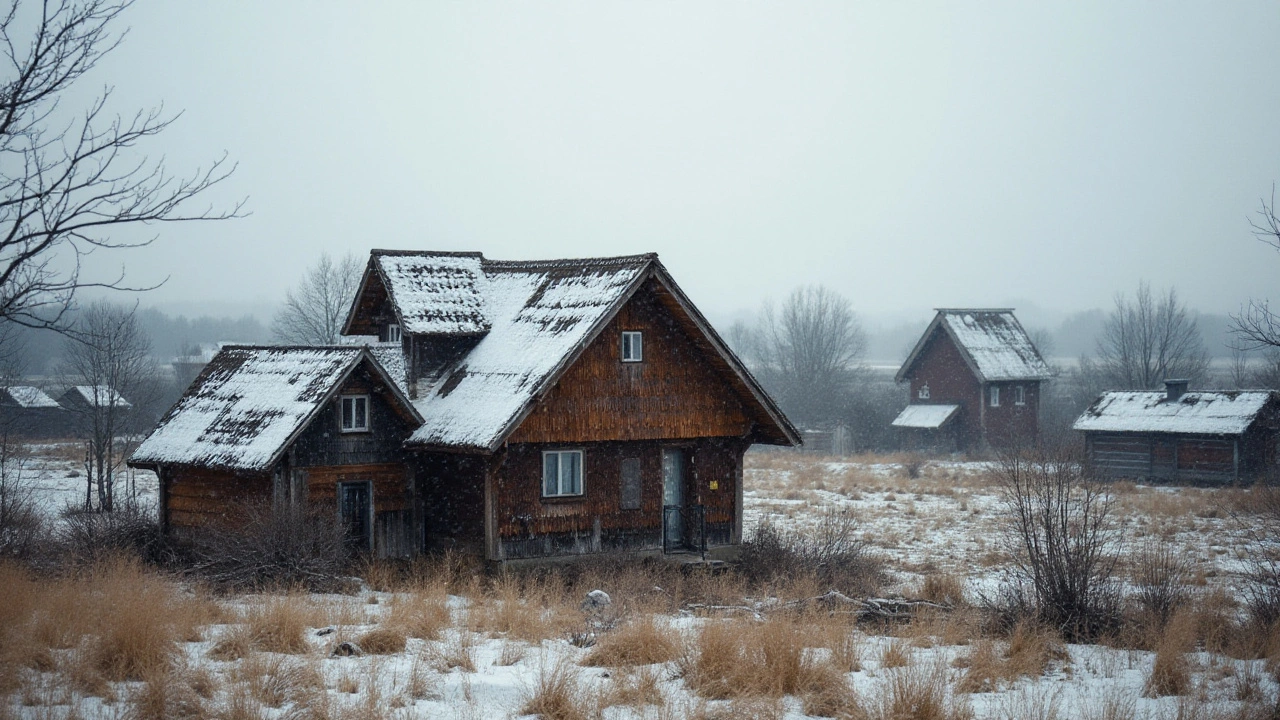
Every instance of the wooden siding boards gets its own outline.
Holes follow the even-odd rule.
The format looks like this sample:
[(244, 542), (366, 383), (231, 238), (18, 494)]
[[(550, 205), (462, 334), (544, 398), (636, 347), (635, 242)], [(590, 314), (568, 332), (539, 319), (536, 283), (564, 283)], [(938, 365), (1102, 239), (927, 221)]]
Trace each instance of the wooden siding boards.
[[(617, 314), (510, 436), (509, 443), (668, 439), (748, 435), (753, 425), (734, 388), (702, 361), (704, 355), (656, 298), (651, 287), (637, 293)], [(642, 331), (644, 359), (640, 362), (621, 362), (621, 332)]]

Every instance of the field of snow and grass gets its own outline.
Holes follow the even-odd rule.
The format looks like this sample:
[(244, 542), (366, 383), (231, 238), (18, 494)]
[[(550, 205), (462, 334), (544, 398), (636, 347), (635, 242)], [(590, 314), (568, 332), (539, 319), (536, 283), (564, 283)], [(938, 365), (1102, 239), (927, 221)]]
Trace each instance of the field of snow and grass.
[[(979, 593), (994, 594), (1010, 558), (1001, 538), (999, 487), (990, 464), (900, 457), (824, 462), (788, 454), (752, 454), (746, 472), (747, 533), (765, 521), (784, 528), (817, 527), (834, 512), (854, 517), (858, 539), (885, 562), (882, 594), (938, 600), (943, 608), (919, 612), (911, 622), (871, 624), (807, 600), (826, 591), (810, 578), (754, 584), (733, 572), (688, 571), (666, 564), (605, 558), (535, 573), (486, 574), (459, 558), (433, 558), (406, 568), (372, 565), (349, 594), (279, 593), (221, 595), (122, 560), (54, 578), (0, 565), (0, 695), (0, 717), (384, 718), (411, 717), (685, 718), (1230, 718), (1275, 717), (1280, 644), (1245, 626), (1240, 573), (1253, 546), (1247, 528), (1248, 490), (1115, 486), (1116, 511), (1133, 555), (1120, 564), (1122, 582), (1137, 572), (1136, 548), (1157, 540), (1185, 564), (1186, 603), (1158, 634), (1141, 623), (1099, 645), (1068, 645), (1043, 628), (994, 629), (972, 605)], [(50, 512), (83, 501), (83, 475), (74, 449), (53, 445), (34, 448), (22, 478)], [(142, 472), (134, 480), (140, 502), (155, 501), (154, 477)], [(583, 600), (595, 588), (609, 593), (611, 604), (584, 610)]]

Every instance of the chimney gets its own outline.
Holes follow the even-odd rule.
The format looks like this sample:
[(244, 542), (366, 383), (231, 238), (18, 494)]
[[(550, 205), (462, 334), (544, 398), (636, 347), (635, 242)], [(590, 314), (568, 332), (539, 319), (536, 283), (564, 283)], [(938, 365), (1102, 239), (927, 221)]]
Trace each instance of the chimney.
[(1190, 381), (1186, 379), (1165, 379), (1164, 382), (1166, 390), (1166, 397), (1167, 401), (1171, 402), (1179, 400), (1187, 390)]

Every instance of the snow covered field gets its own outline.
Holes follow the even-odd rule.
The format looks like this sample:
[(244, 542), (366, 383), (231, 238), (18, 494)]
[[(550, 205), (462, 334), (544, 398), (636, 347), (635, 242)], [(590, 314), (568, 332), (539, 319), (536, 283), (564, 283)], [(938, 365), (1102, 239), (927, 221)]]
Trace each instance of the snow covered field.
[[(1035, 634), (1012, 639), (983, 637), (971, 613), (928, 617), (910, 625), (855, 627), (849, 620), (817, 613), (797, 618), (766, 612), (762, 623), (737, 613), (689, 609), (688, 597), (732, 594), (715, 576), (664, 590), (643, 578), (599, 575), (614, 603), (597, 613), (581, 610), (582, 587), (568, 591), (554, 580), (532, 584), (484, 580), (464, 569), (443, 580), (389, 592), (379, 576), (353, 595), (304, 594), (213, 598), (167, 581), (155, 591), (185, 609), (175, 615), (155, 609), (154, 622), (180, 626), (177, 661), (139, 681), (93, 680), (94, 637), (108, 621), (76, 611), (48, 619), (70, 639), (18, 669), (0, 689), (10, 693), (0, 715), (36, 718), (102, 717), (345, 718), (515, 718), (539, 699), (547, 716), (570, 718), (795, 718), (829, 716), (891, 718), (1177, 718), (1264, 717), (1238, 713), (1273, 707), (1278, 689), (1264, 660), (1241, 660), (1191, 647), (1185, 655), (1187, 676), (1181, 696), (1144, 697), (1156, 653), (1119, 647), (1065, 645)], [(789, 454), (751, 454), (746, 473), (747, 532), (763, 520), (805, 526), (833, 509), (855, 515), (863, 541), (887, 560), (891, 592), (913, 597), (926, 577), (946, 575), (961, 579), (968, 591), (994, 588), (1008, 559), (998, 540), (999, 491), (987, 463), (886, 458), (876, 462), (816, 461)], [(1157, 536), (1171, 543), (1190, 564), (1192, 589), (1201, 596), (1235, 597), (1247, 538), (1231, 515), (1242, 491), (1121, 486), (1116, 487), (1118, 511), (1132, 546)], [(83, 478), (73, 450), (45, 446), (23, 470), (47, 509), (83, 500)], [(32, 622), (85, 604), (56, 593), (110, 594), (111, 583), (75, 591), (40, 580), (28, 592), (50, 594), (34, 606)], [(797, 690), (762, 692), (748, 690), (760, 677), (740, 674), (759, 648), (795, 650), (771, 656), (765, 675), (802, 678)], [(592, 665), (595, 651), (617, 646), (641, 648), (635, 664)], [(0, 624), (21, 603), (20, 583), (0, 581)], [(155, 478), (140, 472), (135, 480), (139, 498), (155, 502)], [(744, 645), (715, 645), (706, 628), (729, 628)], [(333, 657), (335, 648), (350, 640), (372, 651), (362, 656)], [(715, 651), (744, 652), (724, 669), (707, 668)], [(599, 622), (615, 620), (618, 629), (599, 631), (594, 649), (580, 639)], [(727, 672), (729, 690), (709, 692), (706, 677)], [(27, 646), (14, 640), (0, 647), (0, 657)], [(769, 598), (738, 598), (737, 603), (769, 607)], [(841, 699), (829, 695), (846, 682)]]

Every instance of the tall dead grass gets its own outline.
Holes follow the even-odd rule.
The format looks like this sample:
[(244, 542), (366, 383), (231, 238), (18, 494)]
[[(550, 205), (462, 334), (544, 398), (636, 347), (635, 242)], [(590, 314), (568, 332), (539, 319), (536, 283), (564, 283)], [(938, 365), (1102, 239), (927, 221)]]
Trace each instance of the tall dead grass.
[(652, 615), (645, 615), (629, 622), (601, 637), (583, 661), (582, 665), (615, 667), (626, 666), (647, 665), (675, 660), (679, 656), (680, 648), (675, 635), (669, 627), (660, 626)]

